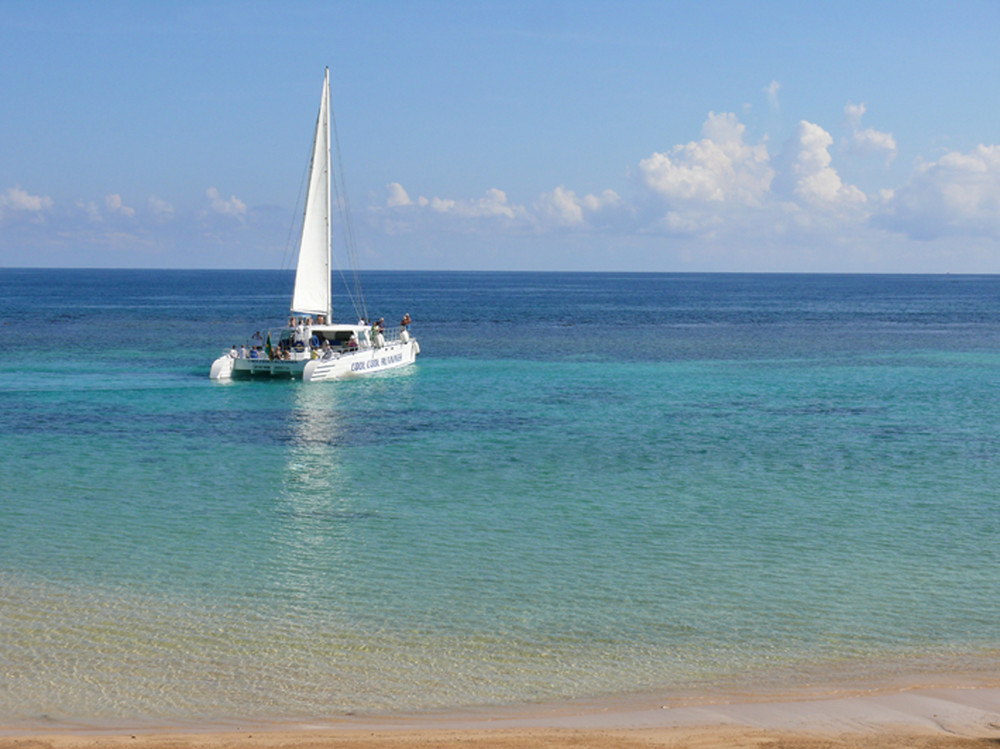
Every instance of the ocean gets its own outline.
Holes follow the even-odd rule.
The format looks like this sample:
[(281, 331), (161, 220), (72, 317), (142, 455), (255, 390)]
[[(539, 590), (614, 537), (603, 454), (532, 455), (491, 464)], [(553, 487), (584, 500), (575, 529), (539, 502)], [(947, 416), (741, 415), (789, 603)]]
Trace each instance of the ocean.
[[(700, 694), (718, 690), (807, 689), (816, 684), (996, 677), (1000, 651), (1000, 276), (937, 276), (375, 272), (363, 274), (370, 315), (395, 321), (408, 311), (422, 352), (415, 366), (361, 379), (306, 385), (287, 381), (211, 382), (206, 375), (216, 355), (287, 319), (292, 277), (274, 271), (0, 270), (0, 729), (289, 722), (629, 694)], [(334, 317), (353, 316), (338, 296)]]

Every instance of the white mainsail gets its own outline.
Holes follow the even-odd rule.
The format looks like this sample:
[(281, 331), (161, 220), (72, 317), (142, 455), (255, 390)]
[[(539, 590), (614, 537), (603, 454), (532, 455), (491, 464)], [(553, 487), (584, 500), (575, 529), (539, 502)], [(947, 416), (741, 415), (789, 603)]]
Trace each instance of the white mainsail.
[(331, 312), (331, 278), (330, 163), (329, 73), (327, 68), (325, 76), (320, 108), (314, 141), (294, 290), (290, 311), (305, 314), (325, 315), (329, 323)]

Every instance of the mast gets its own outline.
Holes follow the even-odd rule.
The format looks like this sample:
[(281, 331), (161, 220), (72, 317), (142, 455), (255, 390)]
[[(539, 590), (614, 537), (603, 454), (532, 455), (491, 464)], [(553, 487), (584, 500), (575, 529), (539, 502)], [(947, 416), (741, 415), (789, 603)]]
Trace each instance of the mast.
[(326, 105), (322, 107), (325, 120), (325, 134), (326, 152), (325, 156), (326, 168), (326, 194), (327, 198), (325, 206), (326, 241), (325, 245), (326, 249), (325, 278), (326, 291), (325, 295), (326, 307), (325, 322), (329, 325), (332, 321), (332, 244), (331, 211), (331, 175), (330, 100), (329, 68), (325, 67), (325, 72), (323, 101)]

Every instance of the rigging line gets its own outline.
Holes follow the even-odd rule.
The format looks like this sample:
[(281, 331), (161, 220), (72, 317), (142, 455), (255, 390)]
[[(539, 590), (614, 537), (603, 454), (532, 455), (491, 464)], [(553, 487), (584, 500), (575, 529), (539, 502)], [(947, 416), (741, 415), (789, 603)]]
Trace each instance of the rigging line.
[[(335, 113), (331, 105), (330, 110), (330, 118), (333, 130), (337, 162), (335, 189), (338, 194), (338, 204), (341, 214), (343, 230), (345, 234), (345, 242), (348, 258), (354, 278), (356, 300), (354, 303), (358, 314), (367, 320), (369, 317), (360, 277), (360, 265), (357, 253), (355, 235), (343, 167), (338, 128), (337, 127)], [(356, 308), (359, 301), (361, 308)]]
[[(355, 313), (355, 315), (361, 317), (362, 313), (357, 300), (347, 279), (344, 274), (344, 271), (337, 260), (337, 256), (335, 252), (332, 257), (345, 288), (347, 294)], [(339, 215), (341, 216), (341, 225), (342, 231), (345, 222), (339, 186), (335, 179), (333, 185), (337, 203)], [(345, 250), (348, 249), (347, 237), (345, 232)]]
[[(331, 182), (334, 193), (334, 196), (340, 220), (339, 225), (342, 232), (344, 232), (344, 219), (343, 202), (339, 183), (341, 166), (338, 162), (337, 168), (333, 170), (333, 178)], [(355, 315), (359, 315), (358, 303), (353, 294), (352, 289), (345, 276), (344, 270), (339, 261), (339, 253), (332, 253), (331, 256), (343, 284), (348, 297), (355, 312)], [(349, 252), (350, 248), (346, 233), (344, 233), (344, 241), (343, 245), (345, 254), (349, 258)], [(331, 113), (331, 122), (333, 121), (333, 117)]]
[(311, 161), (311, 155), (305, 166), (300, 181), (299, 190), (294, 207), (292, 217), (289, 223), (289, 230), (281, 265), (279, 270), (284, 271), (291, 270), (292, 264), (292, 256), (294, 251), (292, 245), (296, 229), (301, 225), (299, 208)]
[[(356, 316), (361, 316), (358, 301), (356, 300), (350, 284), (344, 274), (344, 271), (337, 259), (337, 256), (335, 252), (332, 256), (338, 272)], [(338, 205), (340, 200), (339, 192), (335, 186), (335, 191), (337, 194)], [(345, 246), (346, 249), (346, 241)]]
[(331, 111), (331, 119), (333, 127), (335, 146), (337, 157), (337, 184), (338, 195), (342, 198), (342, 202), (338, 202), (338, 206), (345, 221), (344, 226), (350, 254), (350, 259), (353, 271), (357, 272), (359, 268), (354, 231), (345, 174), (339, 141), (339, 135), (336, 123), (335, 113)]
[(337, 194), (338, 209), (341, 217), (341, 226), (344, 238), (345, 253), (353, 276), (354, 284), (353, 294), (349, 283), (341, 271), (342, 279), (355, 307), (355, 312), (361, 317), (367, 318), (367, 310), (362, 286), (360, 281), (359, 264), (353, 228), (352, 216), (343, 176), (342, 161), (338, 165), (338, 176), (339, 182), (335, 182), (335, 190)]

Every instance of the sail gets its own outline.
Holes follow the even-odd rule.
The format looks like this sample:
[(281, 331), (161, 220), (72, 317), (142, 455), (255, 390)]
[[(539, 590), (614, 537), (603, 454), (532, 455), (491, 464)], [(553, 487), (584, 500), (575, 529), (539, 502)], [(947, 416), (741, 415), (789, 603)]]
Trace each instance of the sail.
[(329, 115), (329, 72), (327, 68), (316, 129), (310, 171), (291, 311), (306, 314), (325, 315), (329, 323), (331, 297), (330, 234), (330, 138)]

